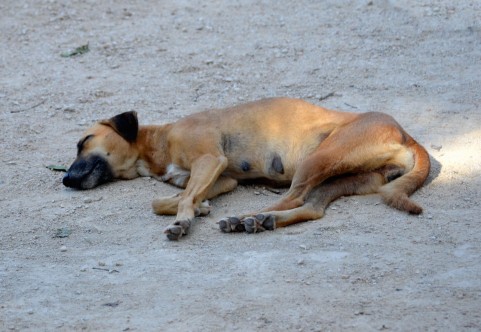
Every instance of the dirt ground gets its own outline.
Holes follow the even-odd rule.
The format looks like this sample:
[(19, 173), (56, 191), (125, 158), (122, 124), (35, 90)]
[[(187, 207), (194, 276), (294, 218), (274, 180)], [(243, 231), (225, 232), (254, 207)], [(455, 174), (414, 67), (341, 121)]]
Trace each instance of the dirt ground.
[[(157, 1), (110, 0), (106, 1), (4, 0), (0, 2), (0, 286), (0, 330), (25, 331), (258, 331), (307, 331), (374, 330), (479, 331), (481, 327), (481, 208), (479, 203), (481, 183), (481, 4), (477, 1), (429, 0), (299, 1)], [(383, 111), (392, 115), (430, 152), (434, 164), (428, 184), (412, 196), (426, 209), (420, 217), (410, 216), (383, 205), (377, 195), (342, 198), (332, 204), (323, 219), (255, 235), (221, 233), (216, 223), (219, 218), (267, 206), (279, 197), (260, 186), (244, 186), (213, 201), (213, 213), (196, 221), (191, 234), (177, 242), (168, 242), (162, 231), (174, 218), (155, 216), (149, 207), (154, 197), (175, 193), (178, 189), (148, 178), (112, 183), (87, 192), (67, 189), (61, 183), (63, 174), (46, 169), (46, 164), (68, 165), (74, 160), (77, 139), (96, 120), (110, 117), (122, 111), (137, 110), (141, 124), (170, 122), (197, 111), (272, 96), (298, 97), (332, 108), (356, 112)], [(72, 57), (61, 57), (62, 53), (88, 43), (90, 52)]]

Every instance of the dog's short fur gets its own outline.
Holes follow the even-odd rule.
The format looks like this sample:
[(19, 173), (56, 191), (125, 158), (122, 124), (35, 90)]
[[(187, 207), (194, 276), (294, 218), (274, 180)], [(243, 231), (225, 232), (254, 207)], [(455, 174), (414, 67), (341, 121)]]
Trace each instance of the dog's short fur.
[(291, 184), (287, 193), (271, 207), (239, 217), (231, 217), (220, 220), (220, 228), (225, 232), (240, 231), (255, 232), (322, 217), (325, 207), (333, 200), (342, 195), (379, 193), (387, 204), (413, 214), (420, 214), (423, 209), (407, 197), (423, 184), (429, 173), (430, 163), (426, 150), (407, 134), (391, 116), (380, 113), (366, 113), (360, 114), (334, 111), (319, 107), (298, 99), (276, 98), (248, 103), (230, 108), (197, 113), (170, 124), (139, 127), (136, 112), (127, 112), (97, 123), (86, 131), (79, 143), (77, 157), (62, 181), (68, 187), (88, 189), (114, 179), (131, 179), (141, 176), (151, 176), (185, 189), (180, 195), (155, 199), (153, 209), (158, 214), (177, 214), (176, 221), (165, 229), (168, 238), (175, 240), (186, 234), (194, 217), (209, 213), (209, 206), (205, 200), (233, 190), (240, 180), (264, 178), (279, 184)]

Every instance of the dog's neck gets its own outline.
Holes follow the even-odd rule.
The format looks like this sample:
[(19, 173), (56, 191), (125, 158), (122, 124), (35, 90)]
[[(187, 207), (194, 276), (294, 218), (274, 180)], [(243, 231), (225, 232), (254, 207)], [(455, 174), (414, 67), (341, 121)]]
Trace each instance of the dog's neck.
[(167, 137), (172, 125), (170, 123), (165, 125), (158, 125), (140, 126), (137, 139), (137, 148), (139, 152), (139, 155), (137, 163), (137, 171), (140, 176), (148, 176), (159, 177), (165, 174), (168, 166), (171, 162), (170, 154), (168, 150)]

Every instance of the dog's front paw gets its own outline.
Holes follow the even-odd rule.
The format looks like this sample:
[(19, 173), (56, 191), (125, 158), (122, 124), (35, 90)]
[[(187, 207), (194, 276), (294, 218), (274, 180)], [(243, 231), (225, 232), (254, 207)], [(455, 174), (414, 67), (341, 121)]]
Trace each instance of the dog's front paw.
[(184, 235), (188, 234), (188, 231), (190, 227), (190, 221), (186, 220), (180, 220), (182, 221), (177, 221), (167, 227), (164, 231), (164, 232), (169, 240), (178, 240)]

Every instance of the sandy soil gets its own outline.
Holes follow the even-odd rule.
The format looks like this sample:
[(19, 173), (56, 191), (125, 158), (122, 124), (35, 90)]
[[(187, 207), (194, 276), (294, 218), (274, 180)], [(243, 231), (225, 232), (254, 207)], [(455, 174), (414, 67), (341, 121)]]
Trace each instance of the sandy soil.
[[(117, 331), (283, 331), (394, 330), (479, 331), (481, 327), (481, 208), (479, 204), (481, 164), (481, 4), (476, 1), (412, 1), (404, 0), (342, 1), (145, 1), (111, 0), (106, 1), (6, 0), (0, 2), (0, 271), (0, 330), (20, 331), (84, 330)], [(161, 232), (174, 218), (154, 216), (149, 206), (154, 197), (178, 192), (175, 188), (148, 178), (109, 184), (90, 191), (68, 190), (61, 183), (62, 173), (44, 168), (50, 164), (69, 165), (73, 160), (79, 135), (94, 121), (128, 110), (137, 110), (141, 123), (167, 123), (204, 108), (219, 107), (270, 96), (298, 97), (333, 108), (350, 111), (383, 111), (395, 116), (410, 133), (430, 151), (434, 164), (429, 183), (413, 196), (426, 210), (420, 217), (406, 215), (382, 204), (378, 196), (342, 198), (331, 205), (323, 219), (256, 235), (220, 233), (215, 222), (221, 217), (259, 208), (273, 202), (278, 196), (258, 186), (242, 187), (214, 201), (212, 214), (198, 220), (191, 235), (178, 242), (169, 242)], [(60, 57), (61, 53), (88, 43), (91, 52), (75, 57)]]

